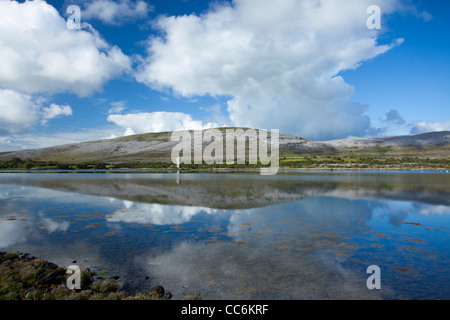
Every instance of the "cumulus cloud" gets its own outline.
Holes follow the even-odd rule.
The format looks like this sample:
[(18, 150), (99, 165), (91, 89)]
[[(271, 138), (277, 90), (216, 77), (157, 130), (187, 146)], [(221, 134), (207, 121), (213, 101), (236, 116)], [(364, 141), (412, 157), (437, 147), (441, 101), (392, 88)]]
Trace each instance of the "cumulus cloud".
[(386, 117), (383, 121), (389, 124), (402, 125), (406, 123), (406, 122), (402, 116), (400, 115), (399, 111), (395, 109), (391, 109), (390, 111), (385, 114), (385, 118)]
[(217, 127), (217, 124), (213, 123), (208, 123), (204, 125), (202, 121), (193, 120), (191, 116), (185, 113), (173, 112), (154, 112), (152, 113), (141, 113), (120, 115), (118, 114), (113, 114), (108, 116), (107, 120), (126, 130), (124, 135), (129, 135), (141, 133), (163, 132), (170, 131), (195, 130), (199, 130)]
[[(316, 139), (340, 138), (355, 135), (364, 135), (370, 127), (370, 119), (365, 114), (368, 106), (348, 101), (355, 91), (339, 74), (344, 70), (356, 68), (366, 60), (375, 58), (401, 43), (401, 39), (386, 45), (378, 45), (377, 40), (378, 32), (367, 28), (367, 7), (373, 3), (369, 0), (351, 0), (347, 1), (327, 0), (318, 2), (314, 0), (235, 0), (230, 4), (216, 5), (205, 14), (161, 17), (156, 24), (163, 36), (150, 38), (148, 42), (148, 57), (136, 74), (136, 79), (154, 89), (163, 90), (170, 89), (175, 93), (185, 97), (210, 95), (215, 96), (230, 96), (227, 106), (230, 119), (234, 125), (271, 129), (276, 128), (286, 132)], [(385, 15), (398, 9), (397, 0), (383, 0), (378, 3)]]
[[(15, 135), (24, 133), (40, 121), (43, 126), (50, 120), (59, 117), (72, 115), (72, 108), (67, 105), (52, 104), (44, 106), (42, 95), (49, 97), (53, 94), (71, 92), (83, 97), (100, 90), (105, 82), (114, 77), (132, 70), (130, 58), (123, 54), (119, 48), (106, 43), (90, 25), (85, 24), (82, 30), (69, 30), (64, 19), (55, 8), (44, 1), (29, 1), (21, 3), (14, 1), (0, 1), (0, 135), (10, 134)], [(4, 142), (12, 142), (16, 138)]]
[(86, 1), (84, 4), (84, 8), (82, 12), (82, 17), (85, 19), (97, 19), (106, 24), (113, 25), (119, 25), (127, 21), (146, 18), (149, 12), (153, 11), (153, 7), (144, 1), (140, 0), (136, 1), (126, 0), (115, 1), (109, 0), (97, 0), (93, 1)]
[(67, 28), (65, 19), (61, 17), (56, 9), (44, 1), (29, 1), (22, 3), (14, 1), (0, 1), (0, 71), (0, 87), (14, 90), (29, 94), (46, 93), (72, 92), (81, 96), (86, 96), (101, 88), (106, 81), (124, 72), (131, 70), (131, 61), (118, 47), (107, 44), (96, 31), (86, 24), (82, 30), (75, 31)]
[(42, 114), (42, 118), (41, 123), (45, 125), (48, 121), (48, 120), (63, 116), (71, 116), (72, 114), (72, 109), (70, 106), (66, 105), (62, 106), (54, 104), (52, 104), (48, 107), (44, 107), (41, 112)]
[(27, 130), (37, 122), (39, 118), (39, 108), (31, 98), (30, 96), (19, 93), (13, 90), (5, 89), (0, 89), (0, 135), (11, 134), (16, 134), (24, 132)]
[[(70, 106), (66, 105), (62, 106), (53, 104), (47, 107), (41, 105), (41, 99), (35, 99), (29, 95), (23, 94), (14, 90), (0, 88), (0, 135), (11, 135), (22, 134), (41, 121), (41, 124), (45, 124), (50, 120), (59, 117), (72, 115), (72, 110)], [(11, 142), (11, 138), (4, 142)]]

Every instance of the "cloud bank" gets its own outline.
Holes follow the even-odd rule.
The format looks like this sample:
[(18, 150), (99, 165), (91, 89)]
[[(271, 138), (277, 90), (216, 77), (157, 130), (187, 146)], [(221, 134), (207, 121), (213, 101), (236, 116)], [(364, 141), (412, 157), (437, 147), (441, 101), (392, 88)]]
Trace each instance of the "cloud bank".
[[(366, 21), (370, 17), (365, 10), (373, 3), (369, 0), (351, 0), (347, 1), (327, 0), (322, 1), (310, 0), (235, 0), (231, 3), (216, 5), (203, 15), (165, 16), (159, 18), (156, 24), (162, 36), (150, 38), (148, 42), (148, 57), (137, 72), (136, 79), (154, 89), (171, 91), (184, 97), (201, 96), (230, 96), (226, 107), (233, 125), (271, 129), (277, 128), (284, 132), (295, 134), (313, 139), (326, 139), (365, 135), (370, 128), (370, 119), (365, 113), (368, 107), (349, 100), (355, 90), (338, 74), (345, 70), (357, 68), (361, 63), (385, 53), (403, 40), (398, 40), (386, 45), (379, 45), (377, 41), (378, 31), (368, 29)], [(378, 3), (386, 15), (399, 8), (396, 0), (383, 0)]]
[(448, 121), (444, 123), (437, 122), (433, 123), (433, 122), (422, 121), (417, 123), (412, 126), (411, 131), (412, 134), (417, 134), (429, 132), (450, 131), (450, 121)]
[(14, 1), (0, 1), (0, 112), (0, 134), (11, 134), (24, 133), (41, 120), (43, 124), (56, 117), (72, 115), (72, 109), (68, 106), (59, 106), (55, 104), (45, 107), (38, 103), (40, 95), (50, 96), (57, 93), (73, 93), (82, 97), (88, 96), (94, 92), (100, 90), (105, 82), (112, 78), (131, 70), (130, 58), (123, 54), (118, 47), (109, 45), (101, 38), (97, 32), (88, 25), (84, 25), (84, 29), (76, 31), (68, 29), (65, 20), (54, 7), (43, 1), (29, 1), (22, 3)]

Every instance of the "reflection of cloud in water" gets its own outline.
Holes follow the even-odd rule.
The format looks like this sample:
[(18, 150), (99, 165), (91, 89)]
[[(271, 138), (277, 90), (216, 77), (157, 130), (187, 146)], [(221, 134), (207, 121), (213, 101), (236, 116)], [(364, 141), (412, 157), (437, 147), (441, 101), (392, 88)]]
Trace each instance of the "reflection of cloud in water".
[(59, 222), (55, 221), (49, 218), (41, 217), (41, 219), (35, 219), (31, 218), (25, 221), (0, 219), (0, 248), (7, 248), (22, 242), (25, 243), (31, 237), (39, 237), (39, 225), (45, 226), (45, 229), (41, 229), (49, 233), (56, 232), (66, 232), (69, 227), (69, 221)]
[(126, 209), (129, 209), (133, 206), (134, 202), (125, 200), (124, 199), (123, 204)]
[(414, 216), (418, 217), (422, 216), (441, 215), (445, 215), (450, 214), (450, 207), (441, 205), (432, 205), (412, 202), (402, 201), (388, 201), (380, 202), (380, 201), (375, 203), (372, 211), (375, 216), (382, 218), (386, 218), (390, 224), (397, 227), (401, 225), (401, 222), (403, 222), (410, 216)]
[(9, 196), (9, 192), (7, 191), (0, 191), (0, 199), (3, 199), (1, 200), (8, 198)]
[(26, 241), (26, 238), (29, 232), (23, 228), (23, 222), (15, 220), (11, 221), (12, 220), (6, 220), (0, 219), (0, 248), (6, 248), (17, 243), (24, 242)]
[[(387, 283), (381, 292), (369, 292), (365, 285), (367, 277), (363, 266), (351, 267), (351, 255), (365, 254), (372, 259), (370, 248), (357, 247), (360, 243), (369, 245), (372, 238), (366, 240), (372, 230), (383, 231), (387, 224), (401, 226), (400, 222), (427, 215), (445, 215), (450, 213), (450, 207), (443, 205), (438, 206), (406, 201), (341, 198), (337, 194), (325, 196), (313, 196), (297, 201), (252, 209), (226, 210), (209, 209), (202, 206), (167, 205), (143, 203), (114, 198), (83, 195), (71, 197), (65, 192), (37, 188), (6, 186), (0, 186), (0, 197), (6, 198), (23, 197), (1, 202), (24, 212), (28, 221), (18, 221), (0, 219), (0, 247), (16, 246), (22, 248), (27, 240), (33, 246), (43, 246), (56, 262), (59, 254), (68, 259), (73, 254), (78, 258), (86, 256), (102, 256), (97, 259), (111, 270), (118, 270), (125, 266), (134, 270), (135, 266), (128, 261), (130, 255), (139, 254), (138, 260), (149, 275), (175, 294), (201, 292), (206, 298), (285, 299), (331, 298), (335, 299), (393, 297)], [(44, 205), (57, 207), (62, 204), (74, 208), (81, 208), (98, 206), (105, 215), (110, 228), (123, 228), (123, 223), (166, 225), (188, 223), (198, 214), (202, 218), (185, 227), (193, 228), (188, 232), (178, 232), (156, 233), (159, 228), (154, 228), (151, 235), (145, 233), (149, 228), (128, 229), (136, 238), (135, 242), (120, 242), (127, 237), (108, 238), (103, 242), (89, 236), (99, 234), (93, 231), (70, 245), (71, 255), (67, 253), (68, 248), (64, 241), (69, 242), (75, 234), (69, 232), (69, 222), (61, 221), (57, 215), (48, 210), (40, 211)], [(47, 232), (61, 232), (50, 237), (64, 242), (44, 241), (47, 234), (39, 234), (44, 228), (38, 228), (41, 222)], [(350, 246), (344, 250), (328, 245), (333, 242)], [(337, 250), (346, 251), (350, 255), (336, 254)], [(227, 228), (225, 233), (215, 232), (221, 228)], [(4, 211), (0, 218), (11, 215)], [(122, 260), (117, 259), (119, 249)], [(66, 218), (75, 220), (76, 215)], [(154, 255), (148, 257), (146, 250)]]
[(134, 203), (130, 201), (123, 201), (125, 210), (117, 210), (107, 218), (108, 222), (117, 222), (134, 223), (159, 225), (180, 224), (188, 222), (196, 215), (202, 213), (213, 214), (219, 212), (220, 210), (198, 207), (177, 206), (156, 204)]
[[(52, 201), (56, 199), (64, 199), (67, 203), (67, 194), (59, 192), (36, 188), (32, 188), (20, 186), (0, 186), (0, 199), (4, 200), (3, 204), (8, 204), (9, 208), (0, 217), (0, 248), (5, 249), (16, 245), (25, 243), (32, 238), (38, 239), (41, 236), (39, 232), (44, 230), (48, 233), (57, 232), (66, 232), (71, 224), (67, 221), (56, 221), (46, 216), (43, 211), (35, 212), (30, 208), (30, 201), (40, 199), (48, 201)], [(39, 225), (45, 227), (45, 229), (40, 229)]]
[(448, 206), (439, 205), (437, 206), (422, 206), (419, 210), (418, 212), (423, 215), (436, 215), (434, 214), (440, 215), (444, 215), (449, 214), (450, 216), (450, 207)]
[(23, 220), (14, 214), (8, 215), (11, 219), (0, 219), (0, 248), (7, 248), (11, 246), (26, 242), (31, 238), (40, 238), (40, 233), (38, 232), (45, 230), (46, 233), (61, 232), (66, 232), (71, 224), (67, 221), (56, 221), (53, 219), (47, 217), (40, 211), (38, 215), (28, 212), (27, 208), (22, 208), (21, 211), (22, 212), (21, 216), (22, 218), (26, 216), (26, 220)]
[(42, 218), (41, 223), (45, 225), (46, 226), (46, 230), (51, 233), (52, 232), (59, 232), (57, 231), (66, 232), (68, 229), (70, 224), (68, 221), (58, 222), (49, 218)]
[[(141, 257), (140, 260), (144, 267), (159, 281), (176, 293), (184, 292), (187, 294), (200, 293), (210, 299), (325, 299), (329, 298), (338, 299), (371, 299), (380, 297), (380, 292), (369, 292), (365, 286), (366, 275), (347, 268), (335, 256), (322, 252), (318, 254), (314, 248), (305, 249), (297, 248), (282, 250), (275, 246), (255, 247), (251, 245), (226, 245), (183, 242), (164, 254), (153, 257)], [(390, 291), (387, 287), (384, 294)]]
[[(319, 245), (317, 235), (329, 234), (341, 236), (362, 234), (358, 224), (351, 221), (371, 218), (371, 208), (367, 202), (321, 197), (270, 207), (246, 210), (236, 210), (230, 217), (227, 232), (229, 238), (215, 243), (199, 242), (181, 242), (160, 255), (139, 257), (142, 264), (154, 278), (179, 293), (183, 285), (187, 293), (199, 292), (212, 299), (343, 299), (378, 298), (380, 293), (368, 292), (365, 285), (366, 275), (345, 265), (348, 258), (344, 255), (336, 255), (336, 248)], [(338, 242), (344, 242), (351, 246), (353, 240), (340, 238)], [(392, 292), (385, 287), (384, 296)], [(362, 218), (360, 212), (368, 212)], [(343, 221), (351, 222), (343, 225)]]
[[(361, 222), (366, 222), (383, 217), (385, 221), (395, 225), (406, 218), (412, 212), (447, 212), (445, 208), (437, 206), (412, 204), (408, 202), (390, 202), (341, 199), (330, 197), (317, 197), (277, 206), (245, 210), (236, 210), (231, 215), (227, 229), (228, 239), (220, 239), (212, 243), (204, 242), (186, 242), (178, 243), (169, 250), (159, 255), (139, 257), (141, 264), (155, 278), (176, 292), (180, 292), (192, 293), (199, 292), (212, 299), (350, 299), (402, 298), (405, 292), (395, 292), (395, 287), (385, 283), (382, 291), (368, 291), (366, 285), (367, 276), (365, 270), (371, 263), (354, 268), (353, 254), (358, 255), (361, 238), (365, 239), (370, 231), (361, 227)], [(333, 246), (332, 243), (344, 245), (341, 247)]]
[[(230, 219), (230, 224), (228, 228), (230, 235), (239, 236), (241, 240), (249, 235), (240, 231), (245, 227), (250, 232), (263, 232), (269, 230), (276, 234), (283, 232), (290, 232), (298, 234), (299, 232), (337, 234), (345, 233), (356, 234), (361, 232), (357, 223), (352, 223), (352, 221), (369, 220), (372, 218), (373, 205), (378, 203), (359, 200), (341, 199), (330, 197), (312, 197), (300, 201), (262, 208), (246, 210), (236, 210)], [(360, 213), (364, 213), (363, 217)]]

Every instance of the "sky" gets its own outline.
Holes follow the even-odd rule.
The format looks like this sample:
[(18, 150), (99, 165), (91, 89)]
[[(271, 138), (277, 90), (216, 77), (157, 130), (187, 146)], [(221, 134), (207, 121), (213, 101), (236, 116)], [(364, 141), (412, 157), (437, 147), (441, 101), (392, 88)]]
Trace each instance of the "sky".
[[(96, 0), (22, 1), (0, 0), (0, 152), (35, 148), (112, 138), (141, 133), (234, 126), (271, 130), (319, 141), (357, 137), (401, 135), (450, 130), (450, 18), (450, 2), (437, 0), (226, 0), (203, 1), (179, 0)], [(368, 8), (373, 5), (380, 7), (380, 28), (368, 28), (377, 18)]]

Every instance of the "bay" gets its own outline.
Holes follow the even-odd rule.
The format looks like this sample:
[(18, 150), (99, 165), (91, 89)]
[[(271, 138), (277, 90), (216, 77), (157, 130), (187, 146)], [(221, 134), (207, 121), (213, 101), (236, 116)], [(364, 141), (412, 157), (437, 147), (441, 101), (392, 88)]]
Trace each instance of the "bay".
[[(75, 264), (89, 268), (104, 277), (119, 275), (125, 289), (133, 293), (147, 290), (157, 284), (163, 285), (177, 299), (196, 294), (206, 300), (239, 299), (245, 300), (400, 299), (450, 299), (450, 175), (441, 173), (370, 172), (332, 173), (295, 173), (264, 177), (256, 174), (66, 173), (17, 173), (0, 173), (0, 250), (25, 252), (63, 266)], [(381, 290), (367, 288), (368, 266), (377, 265), (381, 271)]]

